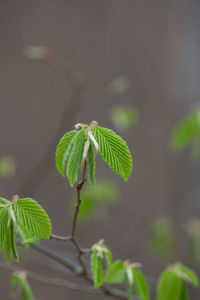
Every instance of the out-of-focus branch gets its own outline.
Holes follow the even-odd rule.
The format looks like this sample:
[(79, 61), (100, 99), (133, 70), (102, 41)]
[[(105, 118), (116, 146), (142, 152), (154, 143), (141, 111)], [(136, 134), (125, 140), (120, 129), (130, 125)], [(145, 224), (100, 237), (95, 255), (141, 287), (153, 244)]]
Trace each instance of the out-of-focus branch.
[[(31, 244), (30, 247), (42, 254), (48, 257), (57, 262), (69, 270), (76, 275), (80, 276), (82, 278), (88, 282), (92, 283), (93, 282), (91, 278), (88, 274), (84, 274), (82, 267), (79, 266), (75, 264), (69, 259), (65, 257), (65, 258), (57, 254), (51, 250), (46, 248), (43, 246), (36, 244)], [(127, 299), (127, 294), (124, 292), (116, 288), (110, 286), (104, 285), (99, 289), (99, 290), (101, 294), (107, 295), (111, 297), (114, 297), (118, 299)], [(18, 240), (17, 239), (17, 244), (21, 246), (24, 246), (22, 242)], [(134, 300), (141, 300), (140, 297), (134, 296)]]
[(71, 95), (69, 101), (67, 101), (61, 117), (60, 124), (56, 134), (52, 139), (46, 151), (41, 159), (36, 166), (32, 169), (30, 173), (20, 187), (17, 193), (20, 195), (32, 194), (38, 189), (53, 168), (52, 160), (52, 156), (55, 151), (56, 146), (64, 131), (71, 126), (72, 123), (75, 122), (76, 117), (82, 105), (83, 101), (83, 97), (85, 90), (86, 85), (84, 77), (80, 74), (74, 71), (67, 65), (65, 63), (55, 59), (51, 58), (46, 60), (41, 61), (51, 68), (51, 69), (57, 73), (65, 80), (67, 84), (71, 89)]

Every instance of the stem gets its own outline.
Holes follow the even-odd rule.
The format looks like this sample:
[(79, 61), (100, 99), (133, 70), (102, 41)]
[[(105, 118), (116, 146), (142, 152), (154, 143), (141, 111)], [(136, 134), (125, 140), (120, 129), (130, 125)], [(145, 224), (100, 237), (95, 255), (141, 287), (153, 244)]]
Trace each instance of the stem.
[(80, 246), (78, 242), (75, 237), (76, 231), (77, 222), (78, 214), (80, 209), (81, 201), (81, 195), (80, 197), (81, 190), (86, 180), (86, 174), (87, 162), (85, 159), (84, 165), (82, 178), (81, 182), (77, 184), (76, 188), (77, 192), (77, 202), (75, 207), (75, 211), (73, 219), (72, 232), (70, 240), (71, 240), (78, 252), (78, 256), (77, 257), (81, 266), (82, 266), (83, 270), (83, 274), (87, 275), (87, 269), (83, 261), (82, 257), (85, 252)]

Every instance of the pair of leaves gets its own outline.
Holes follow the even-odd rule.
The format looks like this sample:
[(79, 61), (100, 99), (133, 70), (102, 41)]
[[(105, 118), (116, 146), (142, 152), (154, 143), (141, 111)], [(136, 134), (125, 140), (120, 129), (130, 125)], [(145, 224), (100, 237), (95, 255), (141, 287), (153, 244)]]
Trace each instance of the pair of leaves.
[(26, 278), (25, 274), (22, 272), (14, 272), (12, 275), (10, 283), (10, 292), (11, 296), (15, 296), (17, 291), (17, 287), (19, 286), (21, 291), (22, 299), (25, 300), (34, 300), (35, 298), (33, 295), (32, 291)]
[(99, 243), (93, 247), (93, 250), (91, 256), (91, 268), (94, 285), (95, 289), (96, 288), (100, 287), (103, 283), (104, 279), (104, 275), (102, 263), (102, 259), (105, 259), (107, 269), (111, 265), (112, 259), (112, 254), (110, 250), (105, 244), (101, 243)]
[(80, 131), (76, 130), (73, 130), (65, 134), (61, 139), (57, 147), (56, 154), (56, 164), (57, 168), (61, 175), (65, 176), (65, 168), (67, 163), (67, 169), (66, 174), (71, 186), (73, 186), (77, 180), (79, 170), (81, 166), (82, 159), (85, 143), (87, 143), (89, 138), (90, 143), (86, 159), (88, 160), (88, 177), (91, 184), (95, 184), (95, 153), (92, 139), (91, 138), (91, 133), (98, 144), (100, 154), (106, 163), (119, 175), (126, 181), (127, 181), (130, 174), (132, 170), (132, 157), (127, 145), (123, 139), (112, 131), (108, 129), (103, 127), (98, 126), (90, 130), (90, 138), (88, 135), (87, 129), (83, 127)]
[(125, 278), (127, 278), (128, 282), (128, 297), (129, 299), (133, 299), (133, 294), (132, 287), (134, 287), (135, 293), (143, 300), (148, 300), (149, 298), (149, 289), (146, 281), (143, 275), (140, 270), (135, 267), (134, 264), (128, 264), (124, 263), (120, 260), (117, 260), (109, 267), (107, 271), (105, 280), (106, 282), (111, 284), (124, 282)]
[(51, 223), (47, 214), (41, 206), (37, 202), (30, 198), (18, 199), (12, 203), (4, 198), (0, 198), (0, 250), (3, 249), (8, 262), (11, 260), (12, 256), (18, 261), (18, 256), (15, 243), (15, 230), (17, 229), (23, 240), (30, 239), (34, 235), (36, 239), (40, 238), (47, 239), (50, 237), (51, 231)]
[(183, 265), (178, 263), (172, 267), (169, 268), (162, 273), (160, 278), (159, 280), (157, 292), (157, 300), (169, 300), (167, 299), (174, 300), (188, 300), (189, 298), (186, 283), (187, 282), (191, 284), (196, 287), (197, 285), (198, 287), (198, 279), (195, 273), (191, 270)]

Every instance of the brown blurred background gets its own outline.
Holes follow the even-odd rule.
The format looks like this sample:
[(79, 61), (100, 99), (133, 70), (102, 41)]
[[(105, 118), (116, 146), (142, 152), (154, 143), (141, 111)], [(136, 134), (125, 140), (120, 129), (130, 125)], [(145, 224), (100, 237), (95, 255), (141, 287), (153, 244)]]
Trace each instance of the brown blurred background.
[[(53, 232), (62, 235), (69, 234), (71, 227), (71, 220), (69, 216), (69, 202), (74, 192), (56, 170), (54, 156), (56, 145), (61, 136), (78, 122), (89, 123), (92, 119), (96, 120), (103, 126), (114, 129), (109, 112), (113, 107), (122, 105), (133, 106), (139, 111), (140, 117), (138, 124), (123, 133), (134, 156), (134, 172), (126, 184), (98, 159), (96, 177), (110, 178), (119, 186), (120, 198), (116, 205), (110, 208), (110, 217), (103, 220), (93, 220), (88, 224), (79, 227), (77, 233), (81, 244), (86, 247), (103, 238), (113, 251), (115, 258), (129, 258), (143, 263), (143, 270), (154, 287), (155, 281), (162, 269), (172, 261), (143, 252), (142, 246), (152, 220), (161, 215), (170, 215), (175, 222), (179, 222), (176, 216), (180, 210), (190, 208), (198, 202), (200, 172), (198, 163), (191, 161), (187, 150), (177, 156), (169, 149), (169, 139), (173, 128), (179, 119), (199, 102), (200, 87), (199, 83), (200, 17), (200, 2), (196, 0), (174, 0), (164, 1), (132, 0), (120, 1), (74, 0), (8, 1), (0, 0), (0, 99), (1, 103), (0, 126), (0, 155), (11, 155), (16, 162), (16, 174), (10, 178), (0, 180), (1, 195), (10, 199), (14, 194), (33, 197), (47, 210), (53, 225)], [(71, 89), (64, 79), (44, 64), (31, 62), (24, 57), (24, 50), (31, 45), (43, 45), (51, 49), (57, 58), (65, 61), (74, 70), (84, 75), (86, 82), (86, 92), (71, 95)], [(74, 276), (55, 263), (30, 250), (21, 261), (27, 268), (75, 281)], [(37, 299), (93, 299), (94, 296), (76, 293), (62, 288), (51, 287), (30, 282)], [(130, 82), (130, 87), (126, 92), (111, 98), (107, 93), (107, 84), (120, 76), (126, 76)], [(71, 245), (51, 241), (43, 243), (60, 254), (70, 256), (75, 261), (75, 251)], [(10, 299), (8, 293), (8, 280), (10, 272), (0, 269), (1, 299)], [(181, 238), (177, 259), (190, 265), (188, 257), (183, 250), (188, 242)], [(198, 299), (198, 291), (193, 292), (193, 299)], [(199, 214), (197, 209), (191, 212)]]

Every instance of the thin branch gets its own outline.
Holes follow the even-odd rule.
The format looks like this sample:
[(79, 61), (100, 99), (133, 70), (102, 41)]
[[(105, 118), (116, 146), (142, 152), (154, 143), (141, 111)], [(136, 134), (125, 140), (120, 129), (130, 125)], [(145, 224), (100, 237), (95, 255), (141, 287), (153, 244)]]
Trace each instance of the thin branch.
[(64, 279), (48, 277), (34, 272), (28, 271), (13, 265), (9, 265), (1, 261), (0, 262), (0, 268), (1, 268), (12, 271), (23, 272), (25, 273), (26, 278), (31, 279), (38, 282), (44, 283), (49, 285), (53, 285), (67, 288), (77, 292), (82, 292), (90, 294), (102, 295), (103, 294), (101, 290), (97, 290), (91, 287), (77, 284)]
[(82, 266), (84, 275), (85, 274), (87, 274), (87, 269), (82, 258), (82, 257), (85, 252), (80, 246), (78, 242), (75, 237), (76, 232), (76, 228), (78, 215), (80, 208), (81, 202), (81, 198), (80, 196), (81, 190), (86, 180), (86, 172), (87, 166), (87, 162), (85, 159), (84, 165), (82, 178), (81, 182), (77, 184), (76, 188), (77, 192), (77, 202), (75, 208), (75, 213), (74, 213), (72, 229), (71, 240), (78, 252), (78, 256), (77, 257), (81, 266)]
[[(83, 272), (82, 267), (79, 266), (75, 264), (70, 260), (59, 255), (53, 251), (49, 249), (45, 248), (45, 247), (38, 244), (31, 244), (30, 247), (39, 252), (50, 258), (65, 267), (72, 272), (77, 274), (78, 275), (82, 274)], [(16, 244), (24, 247), (24, 245), (20, 240), (16, 240)]]
[[(30, 247), (57, 262), (68, 269), (69, 270), (73, 273), (79, 276), (88, 282), (93, 283), (93, 281), (89, 275), (84, 273), (82, 267), (79, 266), (73, 263), (70, 259), (64, 258), (51, 250), (46, 248), (43, 246), (36, 244), (31, 244)], [(127, 294), (124, 292), (116, 288), (105, 285), (104, 285), (100, 287), (100, 290), (106, 295), (120, 299), (127, 299)], [(25, 247), (23, 243), (17, 239), (16, 244)], [(138, 297), (134, 295), (134, 299), (137, 300), (142, 300)]]
[(51, 234), (50, 239), (52, 239), (60, 241), (67, 241), (71, 240), (71, 236), (67, 236), (65, 237), (53, 234)]

